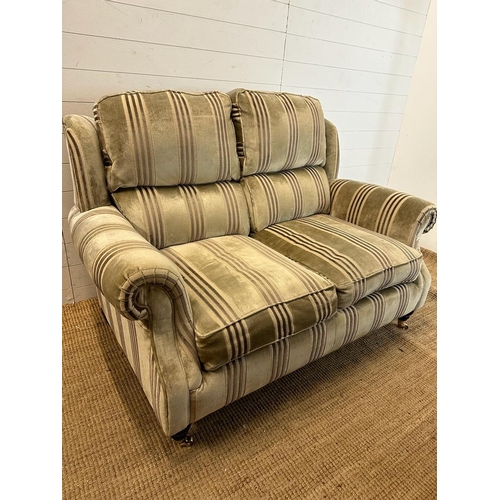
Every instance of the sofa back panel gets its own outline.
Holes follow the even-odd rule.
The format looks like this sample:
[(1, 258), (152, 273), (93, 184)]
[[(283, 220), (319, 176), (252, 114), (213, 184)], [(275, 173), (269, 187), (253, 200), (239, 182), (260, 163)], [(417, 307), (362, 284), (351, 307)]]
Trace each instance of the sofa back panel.
[(64, 116), (63, 123), (74, 191), (74, 205), (82, 212), (98, 207), (111, 204), (108, 191), (106, 185), (105, 172), (101, 154), (98, 136), (94, 120), (86, 116), (73, 114)]
[(329, 184), (325, 170), (321, 167), (306, 167), (281, 173), (252, 175), (242, 178), (241, 183), (245, 191), (250, 212), (251, 232), (257, 232), (273, 224), (285, 221), (319, 213), (328, 213), (330, 207)]
[(326, 148), (325, 123), (321, 104), (316, 98), (288, 93), (253, 91), (238, 89), (230, 93), (233, 104), (233, 111), (232, 115), (238, 143), (238, 152), (242, 167), (242, 175), (246, 176), (251, 174), (276, 172), (309, 166), (324, 166), (326, 161)]
[(335, 125), (328, 120), (325, 119), (326, 145), (327, 150), (326, 155), (326, 162), (324, 167), (330, 182), (338, 178), (340, 159), (340, 149), (338, 131)]
[(120, 190), (111, 195), (117, 207), (143, 237), (159, 249), (212, 237), (237, 234), (248, 235), (250, 231), (248, 210), (242, 186), (235, 182), (222, 182), (196, 186), (156, 187), (146, 187)]
[(191, 93), (171, 91), (130, 92), (104, 97), (94, 107), (94, 115), (98, 128), (107, 170), (108, 189), (113, 192), (121, 188), (145, 186), (168, 186), (202, 184), (228, 180), (238, 180), (240, 176), (234, 127), (231, 120), (231, 101), (228, 95), (219, 92)]

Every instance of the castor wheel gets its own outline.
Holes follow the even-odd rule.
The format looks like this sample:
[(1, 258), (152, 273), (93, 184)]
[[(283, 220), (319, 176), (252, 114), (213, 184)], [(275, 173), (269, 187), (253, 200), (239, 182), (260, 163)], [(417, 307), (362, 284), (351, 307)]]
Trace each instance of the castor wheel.
[(186, 428), (179, 432), (171, 436), (172, 439), (180, 444), (181, 447), (190, 447), (193, 445), (194, 441), (193, 437), (188, 434), (189, 430), (190, 430), (191, 424), (189, 424)]

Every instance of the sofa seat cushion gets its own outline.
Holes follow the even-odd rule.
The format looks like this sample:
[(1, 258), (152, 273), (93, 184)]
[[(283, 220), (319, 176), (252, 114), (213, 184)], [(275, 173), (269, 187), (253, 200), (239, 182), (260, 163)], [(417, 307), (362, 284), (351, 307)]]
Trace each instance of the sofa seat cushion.
[(248, 236), (231, 235), (207, 239), (167, 248), (162, 250), (178, 267), (183, 276), (191, 303), (196, 341), (199, 357), (206, 370), (213, 370), (245, 354), (314, 326), (332, 316), (336, 311), (336, 287), (327, 279), (294, 262)]
[(422, 264), (422, 256), (421, 252), (398, 241), (328, 215), (318, 214), (273, 225), (253, 235), (259, 241), (280, 253), (316, 272), (335, 283), (338, 297), (338, 309), (344, 309), (370, 294), (396, 284), (412, 282), (418, 278)]

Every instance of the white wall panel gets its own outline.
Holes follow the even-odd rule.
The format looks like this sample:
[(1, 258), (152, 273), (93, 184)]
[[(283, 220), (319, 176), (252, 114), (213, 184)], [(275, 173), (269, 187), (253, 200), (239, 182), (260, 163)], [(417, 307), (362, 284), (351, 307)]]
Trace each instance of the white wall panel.
[(171, 46), (157, 45), (153, 46), (139, 42), (65, 33), (63, 39), (62, 63), (64, 68), (75, 68), (146, 75), (177, 76), (193, 79), (201, 78), (235, 80), (273, 84), (280, 83), (282, 63), (278, 60), (214, 52), (210, 52)]
[(352, 112), (334, 112), (324, 111), (325, 118), (335, 124), (340, 131), (399, 131), (403, 116), (402, 114), (386, 113), (374, 113)]
[(68, 261), (68, 265), (71, 266), (82, 264), (81, 260), (77, 251), (73, 243), (67, 243), (66, 246), (66, 250)]
[(70, 233), (68, 220), (67, 218), (63, 218), (62, 223), (62, 231), (64, 242), (68, 243), (73, 241)]
[[(257, 0), (168, 0), (63, 0), (62, 37), (62, 114), (83, 114), (91, 116), (94, 103), (103, 96), (131, 90), (229, 91), (238, 87), (259, 90), (291, 92), (315, 96), (321, 101), (325, 114), (340, 129), (340, 176), (387, 185), (426, 18), (429, 0)], [(67, 219), (73, 200), (68, 154), (63, 142), (62, 155), (62, 216), (63, 254), (63, 304), (95, 296), (95, 289), (73, 246)]]
[(417, 56), (420, 40), (420, 36), (392, 30), (326, 15), (290, 6), (288, 33), (323, 40), (331, 41), (359, 47), (364, 47), (386, 52), (396, 53), (413, 56)]
[(273, 58), (281, 61), (286, 33), (224, 23), (214, 20), (191, 17), (186, 23), (186, 16), (158, 10), (153, 11), (139, 7), (100, 0), (65, 0), (63, 31), (112, 38), (140, 41), (145, 43), (175, 46), (202, 50)]
[(339, 131), (339, 140), (342, 145), (342, 149), (365, 149), (388, 148), (394, 148), (396, 147), (399, 131), (369, 131), (365, 132), (361, 131)]
[(337, 90), (329, 90), (315, 89), (298, 86), (294, 87), (283, 85), (281, 90), (295, 93), (314, 96), (319, 99), (325, 111), (360, 112), (382, 113), (386, 112), (393, 113), (404, 113), (407, 95), (378, 94)]
[(63, 191), (62, 194), (62, 218), (67, 218), (68, 216), (69, 211), (70, 211), (74, 204), (74, 192), (72, 191)]
[(368, 71), (380, 73), (411, 77), (415, 63), (415, 57), (384, 52), (326, 41), (292, 35), (288, 35), (286, 44), (285, 61), (298, 62), (341, 68)]
[(375, 0), (376, 2), (399, 8), (406, 11), (418, 13), (426, 15), (428, 11), (430, 3), (430, 0)]
[(391, 5), (376, 1), (356, 0), (291, 0), (290, 4), (294, 6), (324, 14), (355, 21), (396, 31), (400, 31), (421, 36), (425, 25), (426, 15), (420, 13), (407, 10), (402, 10)]
[(63, 163), (62, 166), (62, 191), (72, 191), (73, 189), (70, 167), (69, 163)]
[(71, 289), (71, 282), (69, 270), (67, 266), (63, 266), (62, 271), (62, 288), (63, 290), (67, 290)]
[(77, 265), (71, 266), (69, 267), (72, 284), (73, 288), (78, 287), (92, 285), (93, 283), (86, 270), (82, 263)]
[(391, 168), (391, 164), (389, 162), (388, 164), (376, 165), (367, 165), (358, 167), (342, 168), (339, 169), (339, 178), (343, 178), (356, 180), (366, 182), (373, 182), (378, 179), (388, 177), (390, 173)]
[(341, 145), (340, 166), (344, 168), (353, 167), (371, 166), (378, 165), (391, 164), (395, 153), (395, 148), (362, 149), (344, 149), (342, 143)]
[(75, 69), (63, 69), (62, 73), (63, 89), (63, 101), (65, 105), (64, 111), (71, 109), (72, 104), (78, 105), (81, 101), (85, 106), (86, 111), (91, 112), (94, 102), (103, 96), (131, 90), (143, 90), (164, 89), (183, 90), (187, 92), (194, 92), (216, 90), (227, 92), (237, 87), (245, 86), (245, 88), (267, 90), (280, 90), (279, 82), (271, 85), (263, 83), (252, 83), (237, 81), (209, 80), (201, 78), (196, 79), (185, 78), (181, 75), (174, 77), (169, 77), (158, 75), (142, 75), (96, 71), (90, 70), (86, 71)]
[(74, 288), (74, 301), (77, 302), (93, 298), (97, 296), (96, 289), (94, 284), (90, 284), (92, 285), (83, 286)]
[(411, 81), (411, 77), (403, 76), (395, 76), (357, 70), (351, 70), (325, 67), (285, 61), (283, 69), (283, 84), (291, 87), (298, 86), (319, 89), (327, 89), (343, 90), (351, 92), (361, 92), (385, 94), (407, 95)]
[(92, 117), (93, 115), (93, 110), (94, 102), (64, 101), (62, 103), (62, 115), (65, 116), (69, 114), (78, 114), (87, 116)]
[(141, 90), (168, 89), (190, 91), (208, 91), (213, 90), (228, 91), (241, 86), (257, 89), (278, 91), (280, 87), (279, 82), (271, 85), (261, 82), (253, 83), (245, 82), (240, 80), (232, 81), (185, 78), (181, 75), (174, 77), (169, 77), (158, 75), (129, 74), (103, 71), (77, 69), (62, 69), (63, 90), (62, 94), (64, 103), (78, 102), (93, 103), (102, 96), (130, 90)]
[(64, 134), (61, 135), (62, 139), (62, 161), (63, 165), (64, 163), (68, 164), (69, 162), (68, 152), (65, 140)]
[[(437, 204), (437, 123), (436, 119), (437, 109), (437, 93), (436, 89), (437, 75), (436, 45), (437, 41), (437, 11), (436, 0), (433, 0), (429, 8), (428, 19), (425, 29), (413, 80), (403, 121), (400, 128), (400, 132), (391, 170), (388, 186), (401, 191), (410, 191), (415, 195)], [(423, 247), (437, 252), (437, 245), (438, 225), (430, 232), (422, 236), (421, 243)]]
[(166, 2), (162, 0), (122, 0), (118, 1), (107, 0), (119, 9), (124, 4), (140, 6), (163, 11), (184, 14), (189, 18), (182, 23), (183, 25), (198, 17), (223, 21), (237, 25), (258, 27), (270, 30), (285, 32), (287, 11), (288, 7), (286, 3), (263, 0), (253, 0), (249, 2), (245, 0), (170, 0)]

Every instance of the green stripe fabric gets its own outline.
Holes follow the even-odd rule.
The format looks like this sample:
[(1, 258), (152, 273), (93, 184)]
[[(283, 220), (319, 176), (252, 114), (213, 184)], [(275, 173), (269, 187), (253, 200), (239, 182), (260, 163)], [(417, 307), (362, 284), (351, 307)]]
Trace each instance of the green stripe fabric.
[(280, 173), (254, 175), (242, 178), (241, 183), (244, 188), (249, 207), (251, 228), (252, 232), (258, 232), (270, 225), (284, 221), (299, 218), (318, 213), (326, 213), (330, 210), (329, 187), (325, 170), (320, 167), (308, 167)]
[(167, 248), (161, 251), (176, 265), (182, 275), (192, 308), (196, 342), (200, 358), (206, 370), (212, 370), (249, 352), (314, 326), (332, 316), (336, 310), (336, 298), (335, 287), (330, 281), (282, 256), (259, 242), (248, 237), (235, 235), (209, 239)]
[[(186, 323), (192, 323), (190, 306), (181, 274), (175, 264), (142, 237), (116, 208), (111, 206), (96, 208), (81, 214), (75, 206), (70, 212), (68, 220), (74, 244), (86, 269), (97, 287), (116, 308), (126, 317), (133, 320), (141, 319), (147, 316), (148, 312), (137, 297), (142, 287), (152, 285), (162, 287), (181, 312), (178, 318), (185, 318)], [(195, 351), (191, 328), (185, 327), (186, 343), (191, 343)]]
[(420, 272), (422, 264), (422, 255), (419, 251), (393, 239), (353, 225), (327, 215), (320, 214), (273, 225), (253, 235), (259, 241), (280, 253), (316, 272), (332, 281), (336, 285), (339, 309), (348, 307), (370, 294), (393, 285), (414, 281)]
[(128, 320), (121, 315), (118, 310), (111, 305), (98, 290), (97, 296), (102, 310), (115, 336), (117, 341), (127, 358), (163, 430), (168, 431), (167, 397), (163, 378), (157, 365), (151, 335), (141, 322)]
[[(281, 377), (340, 348), (351, 340), (356, 340), (377, 328), (414, 309), (425, 300), (430, 283), (430, 276), (424, 264), (421, 273), (415, 282), (393, 287), (371, 294), (348, 308), (337, 311), (334, 317), (295, 335), (287, 337), (230, 362), (213, 371), (201, 372), (204, 379), (190, 386), (190, 421), (194, 422)], [(163, 388), (164, 378), (160, 371), (153, 353), (150, 334), (141, 321), (130, 321), (123, 317), (99, 291), (98, 299), (118, 342), (123, 350), (136, 374), (140, 373), (139, 381), (165, 433), (169, 435), (167, 396)], [(134, 368), (134, 345), (139, 350), (140, 370)]]
[(109, 190), (113, 192), (121, 188), (144, 186), (151, 187), (202, 184), (220, 181), (238, 180), (240, 176), (234, 127), (231, 121), (231, 101), (228, 95), (218, 92), (192, 93), (168, 91), (130, 92), (103, 97), (94, 107), (94, 117), (98, 127), (107, 167), (106, 171)]
[(391, 287), (371, 294), (350, 307), (337, 311), (334, 317), (300, 333), (283, 339), (250, 353), (245, 357), (236, 359), (213, 371), (203, 373), (203, 382), (197, 390), (191, 392), (191, 422), (196, 421), (228, 404), (310, 363), (371, 332), (373, 328), (385, 325), (404, 314), (412, 311), (426, 298), (430, 283), (430, 275), (424, 264), (421, 273), (414, 282)]
[(158, 249), (211, 237), (236, 234), (249, 235), (250, 229), (248, 210), (242, 186), (235, 182), (219, 182), (200, 186), (187, 185), (172, 187), (148, 187), (120, 190), (112, 194), (113, 200), (120, 211), (132, 224), (137, 231), (149, 242)]
[(335, 125), (329, 121), (325, 119), (326, 145), (326, 158), (325, 169), (329, 181), (332, 181), (336, 179), (338, 175), (340, 160), (340, 149), (338, 131)]
[(95, 123), (93, 119), (85, 116), (77, 115), (66, 115), (63, 120), (66, 143), (71, 169), (74, 192), (74, 204), (82, 212), (101, 206), (111, 205), (107, 189), (103, 161), (100, 151), (100, 146)]
[(308, 166), (324, 166), (326, 161), (325, 121), (320, 102), (316, 98), (288, 93), (255, 91), (236, 89), (230, 93), (233, 103), (232, 117), (235, 128), (243, 176), (287, 170)]
[(430, 230), (434, 226), (437, 214), (435, 205), (428, 201), (395, 190), (380, 186), (351, 180), (339, 179), (330, 183), (331, 215), (381, 234), (389, 236), (410, 246), (417, 248), (419, 243), (420, 236)]

